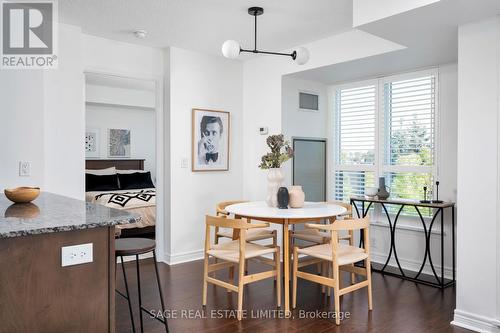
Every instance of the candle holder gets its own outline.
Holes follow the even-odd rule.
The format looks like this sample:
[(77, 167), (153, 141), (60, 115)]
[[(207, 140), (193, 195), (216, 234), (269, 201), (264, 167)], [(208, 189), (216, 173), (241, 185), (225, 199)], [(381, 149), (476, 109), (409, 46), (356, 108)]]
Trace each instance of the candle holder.
[(424, 199), (419, 201), (421, 202), (419, 203), (431, 203), (431, 201), (429, 200), (427, 200), (427, 186), (425, 186), (423, 187), (424, 193)]
[(440, 204), (438, 203), (443, 203), (443, 201), (441, 200), (439, 200), (439, 186), (440, 182), (438, 181), (436, 181), (436, 199), (431, 201), (433, 203)]

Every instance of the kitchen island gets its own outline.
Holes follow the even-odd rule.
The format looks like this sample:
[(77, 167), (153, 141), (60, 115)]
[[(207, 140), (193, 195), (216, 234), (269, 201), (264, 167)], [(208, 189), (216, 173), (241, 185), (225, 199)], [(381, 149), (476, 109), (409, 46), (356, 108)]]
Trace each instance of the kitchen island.
[(115, 266), (114, 246), (115, 238), (114, 225), (138, 222), (139, 216), (127, 212), (53, 194), (42, 192), (36, 200), (28, 204), (14, 204), (0, 193), (0, 332), (114, 332)]

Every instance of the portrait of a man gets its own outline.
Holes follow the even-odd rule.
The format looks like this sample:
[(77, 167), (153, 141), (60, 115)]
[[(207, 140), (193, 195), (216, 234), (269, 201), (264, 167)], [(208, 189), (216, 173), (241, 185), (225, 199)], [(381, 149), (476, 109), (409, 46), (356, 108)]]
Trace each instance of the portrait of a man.
[(193, 109), (193, 164), (192, 171), (205, 171), (228, 170), (229, 136), (229, 112), (195, 109)]

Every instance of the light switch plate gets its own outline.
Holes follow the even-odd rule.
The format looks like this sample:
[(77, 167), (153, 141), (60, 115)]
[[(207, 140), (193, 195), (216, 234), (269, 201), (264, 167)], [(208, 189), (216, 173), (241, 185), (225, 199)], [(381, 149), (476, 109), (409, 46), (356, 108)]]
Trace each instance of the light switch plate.
[(182, 158), (181, 161), (181, 168), (188, 168), (189, 162), (190, 161), (186, 158)]
[(19, 164), (19, 176), (27, 177), (30, 176), (30, 162), (24, 161), (20, 161)]
[(66, 246), (61, 248), (61, 263), (62, 267), (70, 266), (75, 265), (93, 262), (93, 243), (88, 243), (86, 244), (82, 244), (71, 246)]

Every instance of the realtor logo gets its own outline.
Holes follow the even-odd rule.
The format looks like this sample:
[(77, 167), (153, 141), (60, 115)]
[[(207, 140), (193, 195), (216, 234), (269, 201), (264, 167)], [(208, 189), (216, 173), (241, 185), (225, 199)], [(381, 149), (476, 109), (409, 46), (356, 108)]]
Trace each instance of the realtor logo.
[(55, 68), (57, 65), (57, 58), (55, 51), (56, 25), (57, 25), (55, 5), (55, 1), (7, 1), (3, 0), (1, 8), (2, 26), (2, 51), (1, 68), (25, 69), (34, 68)]

